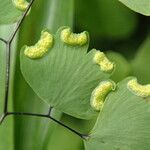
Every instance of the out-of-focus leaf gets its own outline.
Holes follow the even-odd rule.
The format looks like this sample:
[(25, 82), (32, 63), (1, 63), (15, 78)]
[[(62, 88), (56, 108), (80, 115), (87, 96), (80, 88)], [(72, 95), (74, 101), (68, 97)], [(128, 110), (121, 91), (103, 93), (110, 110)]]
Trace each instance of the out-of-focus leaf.
[[(70, 131), (58, 125), (56, 129), (54, 131), (52, 135), (51, 142), (50, 140), (48, 144), (50, 149), (51, 150), (84, 150), (84, 147), (82, 139), (78, 136)], [(65, 125), (66, 124), (70, 127), (77, 130), (78, 131), (80, 131), (75, 128), (75, 124), (83, 125), (83, 123), (77, 119), (74, 120), (74, 118), (71, 119), (67, 117), (68, 118), (64, 117), (66, 118), (64, 119), (68, 121), (65, 121)], [(64, 120), (61, 120), (61, 122), (64, 122)], [(59, 145), (58, 143), (59, 140)]]
[(73, 24), (74, 10), (74, 0), (65, 0), (65, 2), (61, 0), (49, 0), (47, 7), (45, 5), (47, 11), (47, 15), (45, 15), (46, 19), (45, 17), (46, 24), (48, 28), (51, 32), (56, 33), (56, 32), (60, 26), (68, 26), (73, 28)]
[(115, 69), (110, 78), (116, 82), (123, 80), (125, 77), (129, 76), (129, 75), (131, 72), (131, 68), (130, 64), (125, 58), (124, 56), (119, 53), (111, 51), (107, 52), (107, 55), (109, 59), (113, 62), (115, 62), (116, 67), (115, 68)]
[(66, 114), (63, 114), (62, 119), (61, 117), (61, 122), (63, 122), (65, 124), (69, 125), (69, 127), (70, 127), (81, 133), (85, 134), (89, 132), (90, 130), (91, 132), (91, 130), (95, 124), (96, 120), (97, 120), (97, 116), (94, 118), (90, 120), (86, 120), (80, 119), (70, 116)]
[(150, 16), (150, 0), (118, 0), (128, 7), (134, 11), (142, 14), (148, 16)]
[(76, 3), (76, 18), (77, 25), (76, 23), (77, 28), (85, 29), (87, 30), (94, 36), (110, 39), (119, 39), (126, 38), (132, 35), (132, 34), (135, 30), (137, 25), (137, 18), (136, 14), (132, 13), (133, 12), (129, 10), (123, 6), (116, 0), (94, 0), (90, 1), (82, 0), (77, 0)]
[(145, 150), (149, 150), (150, 144), (150, 125), (149, 127), (150, 121), (150, 103), (149, 98), (143, 98), (134, 94), (127, 88), (127, 84), (130, 79), (133, 79), (131, 78), (127, 78), (118, 84), (116, 91), (110, 93), (106, 99), (104, 106), (93, 129), (90, 134), (88, 139), (85, 142), (85, 149), (88, 150), (97, 150), (101, 149), (106, 150), (141, 150), (141, 149)]
[(14, 138), (13, 133), (13, 118), (8, 118), (2, 123), (4, 124), (0, 125), (0, 149), (3, 150), (7, 149), (8, 150), (14, 150), (14, 143), (13, 136)]
[(132, 63), (133, 71), (133, 75), (136, 76), (141, 83), (145, 83), (145, 84), (149, 82), (150, 82), (150, 37), (148, 37), (140, 47), (137, 53), (137, 54), (131, 63)]
[(22, 13), (22, 12), (16, 9), (12, 2), (12, 0), (0, 0), (0, 24), (4, 24), (13, 23), (17, 21), (19, 21), (17, 20), (21, 17)]
[(37, 59), (31, 59), (24, 55), (24, 48), (22, 48), (20, 59), (21, 61), (21, 70), (25, 78), (28, 83), (39, 96), (51, 106), (63, 112), (75, 117), (85, 119), (89, 119), (98, 114), (95, 112), (90, 105), (90, 98), (92, 92), (99, 83), (101, 81), (105, 79), (109, 78), (110, 74), (102, 71), (99, 65), (94, 64), (93, 60), (96, 52), (94, 49), (87, 53), (88, 45), (88, 41), (85, 45), (79, 46), (70, 46), (63, 42), (60, 38), (61, 32), (67, 27), (63, 27), (58, 30), (55, 36), (53, 47), (49, 49), (49, 52), (43, 58)]
[[(40, 113), (48, 113), (49, 106), (40, 99), (32, 90), (25, 81), (20, 71), (19, 57), (20, 49), (25, 43), (32, 44), (37, 40), (38, 36), (42, 29), (47, 28), (54, 32), (55, 32), (55, 26), (68, 25), (72, 27), (73, 17), (70, 15), (74, 12), (71, 10), (73, 7), (73, 0), (67, 0), (63, 1), (57, 0), (47, 0), (43, 1), (39, 0), (36, 0), (29, 15), (26, 18), (19, 33), (18, 44), (16, 59), (15, 75), (14, 86), (14, 110), (22, 112), (22, 111)], [(24, 117), (15, 117), (15, 150), (44, 150), (49, 149), (48, 144), (51, 138), (51, 135), (55, 128), (56, 124), (48, 119)], [(51, 115), (57, 119), (59, 119), (61, 115), (59, 111), (53, 110)], [(64, 12), (64, 8), (55, 6), (54, 3), (57, 3), (57, 6), (66, 5), (66, 9)], [(55, 12), (62, 12), (57, 18)], [(58, 20), (57, 25), (52, 22), (51, 20)], [(70, 12), (70, 14), (66, 14), (66, 12)], [(64, 17), (66, 19), (60, 19)]]
[[(58, 125), (54, 132), (53, 133), (51, 139), (48, 144), (50, 149), (53, 150), (84, 150), (84, 147), (82, 139), (78, 136), (70, 131)], [(67, 125), (73, 129), (74, 129), (79, 132), (85, 134), (89, 132), (93, 127), (95, 123), (95, 119), (89, 120), (84, 120), (75, 118), (65, 114), (63, 114), (61, 119), (61, 123), (62, 122)], [(59, 145), (58, 143), (59, 140)]]

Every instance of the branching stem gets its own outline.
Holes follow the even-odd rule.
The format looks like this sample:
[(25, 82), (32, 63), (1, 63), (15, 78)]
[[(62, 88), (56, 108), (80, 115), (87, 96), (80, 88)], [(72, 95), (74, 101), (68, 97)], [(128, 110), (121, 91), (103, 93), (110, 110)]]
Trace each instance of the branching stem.
[(0, 117), (0, 126), (4, 120), (7, 116), (13, 115), (18, 116), (24, 116), (41, 117), (51, 119), (53, 121), (64, 127), (74, 133), (80, 137), (85, 140), (88, 138), (88, 135), (79, 133), (79, 132), (73, 129), (61, 122), (57, 120), (51, 116), (52, 107), (49, 108), (48, 114), (29, 113), (25, 112), (8, 112), (8, 101), (10, 80), (10, 70), (11, 54), (11, 44), (24, 20), (29, 11), (35, 0), (31, 0), (31, 1), (28, 7), (24, 13), (23, 14), (22, 18), (19, 20), (15, 29), (11, 36), (10, 36), (8, 40), (6, 40), (2, 38), (0, 38), (0, 41), (4, 42), (6, 45), (6, 73), (5, 86), (5, 90), (4, 107), (3, 113)]
[(7, 41), (5, 39), (1, 38), (0, 37), (0, 41), (5, 42), (3, 43), (7, 44)]
[(77, 135), (83, 139), (86, 139), (87, 135), (82, 134), (75, 130), (66, 125), (59, 121), (54, 118), (48, 114), (42, 114), (34, 113), (20, 112), (10, 112), (6, 113), (6, 114), (3, 118), (3, 119), (7, 116), (13, 115), (22, 116), (26, 116), (39, 117), (51, 119), (53, 121), (64, 127)]
[(4, 106), (4, 114), (7, 113), (8, 109), (8, 101), (9, 89), (10, 73), (10, 69), (11, 53), (11, 44), (16, 34), (19, 29), (25, 18), (25, 17), (29, 11), (32, 5), (35, 0), (32, 0), (29, 5), (25, 12), (24, 13), (21, 19), (19, 20), (15, 30), (14, 31), (10, 37), (9, 40), (5, 40), (3, 38), (3, 42), (5, 41), (6, 45), (6, 72), (5, 87), (5, 91)]

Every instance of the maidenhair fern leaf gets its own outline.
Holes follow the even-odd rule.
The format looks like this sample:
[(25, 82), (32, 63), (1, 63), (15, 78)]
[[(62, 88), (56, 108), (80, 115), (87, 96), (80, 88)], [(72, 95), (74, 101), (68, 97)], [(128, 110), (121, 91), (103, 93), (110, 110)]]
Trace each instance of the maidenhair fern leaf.
[(5, 24), (17, 22), (18, 20), (21, 16), (23, 12), (21, 11), (25, 11), (26, 7), (27, 9), (28, 3), (26, 0), (0, 0), (0, 24)]
[[(90, 100), (92, 92), (99, 83), (99, 82), (109, 78), (113, 69), (113, 63), (109, 62), (104, 53), (101, 52), (102, 56), (103, 57), (99, 57), (97, 61), (95, 61), (94, 57), (97, 53), (97, 51), (93, 49), (88, 54), (87, 52), (89, 41), (88, 32), (83, 32), (79, 34), (72, 33), (68, 27), (61, 27), (53, 38), (49, 38), (43, 37), (39, 40), (35, 46), (24, 46), (21, 51), (21, 70), (25, 79), (39, 97), (44, 100), (47, 104), (60, 110), (63, 112), (78, 118), (89, 119), (98, 114), (90, 105)], [(43, 55), (36, 57), (41, 49), (46, 53), (42, 53)], [(53, 37), (49, 32), (44, 30), (47, 34), (48, 37)], [(112, 70), (107, 71), (107, 66), (108, 68), (110, 64)], [(46, 47), (47, 44), (50, 47)], [(101, 68), (101, 67), (103, 67), (103, 72)]]
[(86, 150), (101, 150), (99, 149), (106, 150), (149, 150), (150, 146), (150, 103), (149, 99), (150, 95), (150, 84), (148, 85), (141, 85), (133, 78), (131, 77), (124, 80), (118, 84), (115, 91), (109, 94), (105, 101), (104, 106), (93, 129), (85, 142), (85, 146)]

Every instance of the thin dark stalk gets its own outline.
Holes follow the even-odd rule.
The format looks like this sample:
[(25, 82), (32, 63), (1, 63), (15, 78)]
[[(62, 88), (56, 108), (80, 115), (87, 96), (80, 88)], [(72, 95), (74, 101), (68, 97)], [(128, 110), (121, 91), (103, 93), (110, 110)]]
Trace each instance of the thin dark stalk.
[(49, 108), (48, 114), (44, 115), (46, 114), (29, 113), (23, 112), (8, 112), (8, 102), (10, 79), (10, 67), (11, 63), (10, 65), (11, 59), (11, 44), (13, 40), (14, 39), (16, 34), (24, 20), (30, 9), (32, 5), (35, 0), (32, 0), (29, 5), (25, 12), (24, 12), (22, 17), (18, 22), (16, 27), (14, 31), (10, 37), (9, 40), (4, 40), (6, 39), (0, 38), (1, 42), (2, 40), (6, 45), (6, 72), (5, 91), (4, 106), (4, 110), (2, 116), (0, 118), (0, 126), (4, 120), (7, 116), (13, 115), (24, 116), (28, 116), (41, 117), (50, 119), (55, 122), (69, 130), (74, 133), (80, 137), (85, 140), (88, 138), (88, 135), (82, 134), (66, 125), (52, 117), (51, 115), (52, 107)]
[(48, 116), (50, 116), (52, 111), (53, 107), (50, 107), (48, 111)]
[(40, 117), (47, 118), (52, 120), (62, 126), (69, 130), (77, 135), (81, 138), (83, 139), (87, 139), (88, 136), (84, 134), (82, 134), (75, 130), (66, 125), (52, 117), (52, 116), (45, 114), (47, 115), (42, 114), (34, 113), (18, 112), (9, 112), (6, 114), (7, 116), (12, 115), (25, 116)]
[(4, 113), (7, 113), (8, 105), (8, 101), (9, 89), (10, 73), (10, 66), (11, 56), (10, 58), (11, 52), (10, 54), (11, 48), (11, 43), (13, 40), (16, 34), (19, 29), (25, 18), (25, 16), (26, 16), (34, 1), (35, 0), (32, 0), (29, 5), (25, 12), (24, 13), (22, 17), (18, 23), (16, 28), (10, 37), (11, 38), (7, 41), (6, 42), (6, 72), (5, 91), (4, 106)]
[(6, 77), (5, 81), (6, 79), (5, 84), (5, 92), (4, 107), (4, 113), (8, 112), (7, 111), (8, 106), (8, 102), (9, 88), (10, 74), (10, 46), (9, 42), (6, 46)]
[(15, 30), (11, 36), (10, 37), (8, 41), (10, 44), (12, 42), (16, 34), (24, 20), (30, 9), (35, 0), (32, 0), (29, 4), (28, 8), (26, 9), (22, 17), (18, 23)]
[(1, 38), (0, 37), (0, 41), (5, 42), (3, 43), (7, 44), (7, 41), (5, 39)]
[(0, 118), (0, 125), (1, 125), (7, 115), (6, 114), (2, 114), (2, 116)]

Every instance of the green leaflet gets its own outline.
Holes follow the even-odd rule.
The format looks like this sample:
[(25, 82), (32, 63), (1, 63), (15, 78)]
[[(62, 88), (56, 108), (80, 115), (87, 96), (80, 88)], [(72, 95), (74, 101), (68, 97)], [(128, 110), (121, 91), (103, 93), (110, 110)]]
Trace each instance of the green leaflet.
[(21, 11), (20, 11), (16, 8), (15, 7), (12, 2), (12, 0), (0, 0), (0, 24), (5, 24), (17, 22), (20, 17), (21, 17), (22, 13)]
[(150, 0), (118, 0), (128, 7), (134, 11), (142, 14), (148, 16), (150, 15)]
[(150, 66), (150, 38), (148, 35), (148, 37), (143, 43), (140, 47), (135, 57), (132, 61), (132, 63), (131, 61), (133, 71), (133, 75), (137, 77), (140, 82), (145, 83), (150, 82), (150, 68), (149, 70)]
[(59, 29), (57, 33), (54, 37), (54, 45), (45, 56), (39, 59), (30, 59), (24, 55), (24, 48), (22, 48), (20, 57), (21, 63), (21, 70), (25, 78), (28, 83), (33, 89), (37, 94), (37, 95), (51, 106), (63, 112), (78, 118), (89, 119), (98, 114), (91, 108), (90, 104), (90, 100), (91, 94), (94, 89), (98, 84), (101, 81), (108, 78), (111, 75), (108, 73), (102, 72), (99, 65), (95, 64), (93, 60), (96, 50), (93, 50), (88, 53), (87, 52), (88, 47), (88, 43), (82, 46), (72, 46), (65, 43), (60, 39), (60, 33), (67, 27), (62, 27), (64, 28)]
[(95, 125), (95, 126), (91, 132), (89, 137), (90, 138), (85, 141), (85, 146), (86, 150), (100, 150), (98, 149), (107, 150), (149, 150), (150, 144), (150, 110), (150, 105), (149, 98), (144, 98), (137, 96), (127, 88), (127, 85), (128, 81), (132, 79), (131, 77), (124, 80), (119, 83), (116, 91), (109, 94), (105, 102), (104, 107), (99, 115), (99, 116)]

